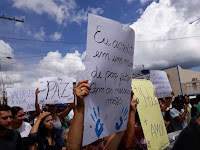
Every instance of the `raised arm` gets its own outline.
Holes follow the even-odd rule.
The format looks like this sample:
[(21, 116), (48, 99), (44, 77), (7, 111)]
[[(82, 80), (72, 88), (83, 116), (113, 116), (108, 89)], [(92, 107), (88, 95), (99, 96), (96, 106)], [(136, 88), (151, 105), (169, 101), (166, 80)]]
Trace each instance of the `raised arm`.
[(120, 131), (122, 132), (118, 132), (112, 135), (106, 144), (103, 150), (117, 150), (120, 142), (124, 134), (124, 131)]
[(67, 149), (70, 150), (80, 150), (82, 146), (83, 131), (84, 115), (84, 96), (88, 95), (91, 88), (90, 87), (87, 83), (88, 83), (88, 80), (83, 80), (79, 82), (77, 86), (74, 90), (74, 93), (77, 98), (77, 105), (75, 107), (74, 117), (72, 121), (72, 123), (70, 127), (68, 137), (70, 137), (71, 138), (67, 138)]
[(35, 112), (31, 115), (28, 117), (28, 122), (29, 122), (35, 119), (39, 114), (37, 111)]
[(133, 99), (133, 96), (131, 96), (131, 101), (130, 106), (129, 117), (127, 127), (127, 129), (126, 129), (121, 142), (120, 144), (120, 148), (122, 145), (123, 149), (129, 149), (133, 148), (134, 144), (135, 128), (135, 117), (137, 102), (137, 100)]
[(68, 104), (68, 107), (63, 111), (57, 114), (57, 116), (61, 119), (62, 119), (69, 114), (71, 110), (75, 107), (74, 103), (70, 104)]
[(49, 112), (43, 112), (45, 113), (41, 113), (37, 119), (36, 123), (34, 124), (30, 132), (30, 134), (33, 134), (38, 132), (38, 130), (41, 120), (46, 116), (50, 114)]
[(172, 100), (174, 96), (175, 95), (173, 91), (171, 93), (172, 97), (166, 97), (166, 101), (165, 104), (161, 104), (160, 108), (161, 106), (161, 111), (163, 111), (163, 112), (167, 110), (167, 109), (170, 105), (172, 102)]
[(185, 120), (187, 112), (187, 105), (185, 105), (184, 108), (184, 113), (180, 116), (176, 116), (176, 119), (182, 122)]
[(38, 102), (38, 93), (40, 92), (38, 88), (37, 88), (35, 92), (35, 98), (36, 96), (35, 102), (35, 106), (36, 110), (38, 113), (42, 113), (43, 112), (40, 108)]

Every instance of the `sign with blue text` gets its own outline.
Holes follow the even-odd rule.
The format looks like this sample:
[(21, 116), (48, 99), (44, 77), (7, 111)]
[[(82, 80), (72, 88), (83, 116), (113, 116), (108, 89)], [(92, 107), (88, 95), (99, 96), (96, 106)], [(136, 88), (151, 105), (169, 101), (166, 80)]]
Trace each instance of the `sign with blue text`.
[(17, 106), (21, 107), (25, 112), (30, 111), (34, 111), (35, 109), (35, 92), (36, 88), (7, 88), (6, 91), (7, 91), (7, 95), (8, 99), (7, 98), (7, 103), (10, 107)]
[(167, 75), (165, 71), (155, 70), (150, 70), (150, 80), (154, 86), (155, 88), (155, 93), (158, 99), (159, 98), (168, 97), (172, 97), (171, 93), (172, 91), (172, 89), (168, 79)]
[(133, 28), (132, 30), (128, 25), (123, 25), (118, 22), (102, 17), (90, 14), (89, 15), (88, 23), (87, 40), (86, 70), (86, 71), (89, 82), (91, 89), (89, 95), (85, 99), (84, 131), (83, 138), (83, 145), (89, 144), (99, 139), (107, 136), (113, 133), (125, 130), (127, 126), (127, 122), (130, 104), (131, 89), (131, 85), (133, 66), (134, 44), (134, 40), (135, 36)]
[(38, 95), (38, 103), (41, 104), (49, 104), (66, 103), (72, 103), (74, 102), (73, 89), (73, 83), (71, 79), (67, 77), (45, 77), (47, 78), (43, 78), (39, 79), (38, 84), (40, 92)]

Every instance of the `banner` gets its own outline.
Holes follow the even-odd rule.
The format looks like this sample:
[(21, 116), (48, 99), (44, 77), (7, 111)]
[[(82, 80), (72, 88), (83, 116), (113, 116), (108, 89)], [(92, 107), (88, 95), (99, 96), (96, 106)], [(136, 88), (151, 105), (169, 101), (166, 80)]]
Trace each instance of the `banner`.
[(7, 97), (8, 97), (7, 103), (10, 107), (17, 106), (21, 107), (24, 111), (25, 112), (30, 111), (34, 111), (35, 109), (35, 92), (36, 88), (8, 88), (6, 89), (7, 93)]
[(139, 104), (138, 102), (137, 108), (139, 115), (140, 120), (147, 145), (148, 150), (163, 150), (169, 145), (169, 141), (166, 130), (158, 100), (156, 99), (154, 91), (154, 87), (152, 83), (148, 80), (143, 79), (133, 79), (132, 82), (132, 89), (134, 93), (134, 98), (139, 100)]
[(171, 93), (172, 91), (172, 89), (168, 79), (167, 75), (165, 71), (154, 70), (150, 70), (150, 80), (153, 84), (155, 88), (155, 93), (158, 99), (159, 98), (168, 97), (172, 97)]
[(113, 133), (125, 130), (127, 126), (128, 112), (129, 112), (131, 91), (131, 84), (133, 67), (134, 39), (135, 35), (133, 30), (129, 26), (121, 24), (115, 21), (95, 15), (89, 14), (87, 37), (87, 47), (86, 64), (86, 68), (85, 72), (90, 82), (91, 89), (89, 95), (85, 99), (84, 131), (83, 138), (83, 146), (91, 143), (97, 140), (97, 139), (105, 137)]
[(73, 89), (73, 83), (71, 79), (67, 77), (48, 77), (46, 78), (41, 78), (38, 83), (40, 92), (38, 95), (38, 103), (41, 104), (49, 104), (66, 103), (72, 103), (74, 102)]

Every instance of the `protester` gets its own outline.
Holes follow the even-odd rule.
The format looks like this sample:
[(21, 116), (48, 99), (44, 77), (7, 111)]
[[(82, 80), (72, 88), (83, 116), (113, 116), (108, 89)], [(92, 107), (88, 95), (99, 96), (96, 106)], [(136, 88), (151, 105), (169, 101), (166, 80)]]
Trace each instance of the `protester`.
[(22, 140), (19, 132), (16, 130), (9, 129), (11, 124), (11, 120), (12, 116), (11, 109), (9, 106), (5, 105), (0, 105), (0, 149), (5, 150), (22, 150)]
[[(56, 129), (62, 129), (62, 125), (60, 119), (64, 119), (64, 117), (68, 115), (70, 111), (74, 108), (74, 105), (73, 104), (69, 104), (67, 108), (63, 111), (58, 113), (56, 113), (57, 109), (57, 105), (53, 104), (49, 104), (51, 105), (48, 105), (49, 109), (49, 111), (51, 114), (53, 118), (54, 125)], [(36, 89), (35, 93), (36, 97), (35, 105), (36, 109), (37, 112), (41, 113), (43, 112), (40, 108), (38, 102), (38, 97), (39, 89)]]
[(197, 95), (196, 97), (197, 103), (198, 101), (197, 108), (197, 113), (200, 113), (200, 95)]
[(176, 131), (184, 129), (187, 125), (186, 115), (187, 113), (187, 107), (188, 106), (184, 105), (183, 97), (176, 97), (172, 103), (172, 107), (174, 107), (170, 110), (170, 114), (172, 123), (173, 130)]
[(171, 93), (172, 97), (164, 97), (159, 99), (159, 102), (163, 118), (166, 128), (167, 132), (169, 133), (173, 131), (172, 128), (170, 117), (170, 110), (171, 104), (174, 98), (174, 94), (175, 95), (173, 91)]
[(133, 149), (135, 147), (136, 143), (134, 142), (135, 134), (135, 118), (136, 112), (137, 100), (133, 99), (133, 93), (132, 91), (130, 106), (129, 116), (127, 125), (127, 129), (125, 131), (121, 141), (120, 145), (118, 149)]
[(197, 106), (199, 102), (200, 101), (196, 98), (195, 97), (194, 102), (191, 109), (191, 116), (192, 118), (198, 115), (197, 110)]
[(199, 150), (200, 148), (200, 141), (199, 143), (200, 137), (200, 115), (199, 115), (195, 117), (191, 120), (191, 121), (189, 125), (182, 131), (178, 137), (172, 150)]
[(190, 103), (190, 99), (188, 95), (185, 95), (184, 98), (185, 104), (187, 107), (187, 112), (186, 116), (187, 120), (187, 123), (188, 125), (192, 117), (191, 114), (192, 105)]
[[(48, 105), (49, 111), (50, 112), (53, 119), (55, 129), (56, 129), (57, 134), (59, 134), (59, 136), (62, 136), (62, 131), (63, 133), (62, 126), (61, 120), (63, 120), (65, 116), (67, 116), (72, 109), (74, 108), (74, 104), (69, 104), (67, 108), (63, 111), (59, 113), (55, 113), (57, 112), (57, 105), (53, 104), (49, 104), (51, 105)], [(36, 97), (35, 106), (36, 110), (38, 113), (42, 113), (43, 112), (40, 108), (38, 102), (38, 93), (40, 92), (39, 89), (36, 89), (35, 93)], [(61, 138), (60, 141), (61, 139), (60, 144), (61, 142), (63, 147), (64, 145), (64, 143)]]
[(62, 150), (62, 146), (59, 142), (61, 138), (56, 132), (54, 126), (53, 119), (50, 113), (49, 112), (45, 112), (40, 114), (36, 122), (32, 128), (29, 136), (31, 140), (35, 142), (31, 147), (33, 149), (37, 147), (38, 150)]
[(25, 114), (22, 108), (20, 107), (12, 107), (11, 109), (12, 115), (12, 119), (11, 128), (16, 130), (19, 131), (22, 138), (23, 149), (25, 150), (29, 150), (30, 140), (28, 137), (29, 134), (32, 127), (30, 124), (24, 121), (25, 119)]
[(88, 83), (88, 80), (83, 80), (79, 82), (77, 86), (74, 90), (74, 92), (77, 98), (77, 104), (75, 108), (75, 112), (73, 120), (68, 133), (67, 142), (66, 147), (67, 145), (67, 150), (78, 150), (87, 148), (85, 149), (89, 150), (98, 150), (102, 149), (107, 150), (117, 150), (118, 146), (121, 141), (121, 139), (124, 134), (124, 132), (119, 132), (112, 135), (110, 137), (104, 148), (101, 141), (101, 139), (100, 139), (96, 141), (91, 144), (87, 145), (86, 147), (82, 147), (83, 133), (84, 112), (84, 96), (88, 95), (91, 88), (90, 87), (87, 83)]

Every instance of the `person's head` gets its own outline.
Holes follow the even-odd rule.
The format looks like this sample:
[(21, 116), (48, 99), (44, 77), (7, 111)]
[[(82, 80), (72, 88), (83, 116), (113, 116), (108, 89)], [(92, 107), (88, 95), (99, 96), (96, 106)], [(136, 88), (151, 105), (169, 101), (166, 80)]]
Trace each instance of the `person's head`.
[(174, 102), (173, 100), (172, 105), (175, 109), (179, 110), (183, 109), (184, 104), (184, 100), (183, 97), (175, 97)]
[(25, 114), (22, 108), (17, 106), (11, 108), (12, 116), (12, 124), (14, 124), (16, 126), (21, 127), (22, 124), (25, 119)]
[(188, 95), (184, 95), (184, 99), (186, 104), (189, 104), (190, 103), (190, 99)]
[(47, 115), (43, 118), (42, 119), (40, 122), (38, 130), (38, 137), (42, 138), (46, 138), (48, 136), (48, 132), (50, 131), (52, 136), (52, 139), (54, 139), (55, 135), (54, 125), (52, 116), (50, 115), (52, 114), (49, 114)]
[(67, 104), (57, 104), (57, 109), (58, 107), (57, 112), (57, 113), (61, 112), (65, 110), (67, 106)]
[(11, 122), (12, 113), (11, 112), (11, 108), (9, 106), (5, 105), (0, 105), (0, 130), (6, 130), (10, 128)]
[(47, 115), (42, 119), (40, 123), (39, 128), (41, 128), (45, 130), (52, 130), (54, 126), (53, 119), (50, 113), (49, 115)]
[(200, 102), (200, 95), (197, 95), (196, 98), (197, 102)]
[(52, 114), (56, 113), (57, 107), (58, 106), (54, 104), (50, 104), (48, 105), (49, 109), (49, 112)]

